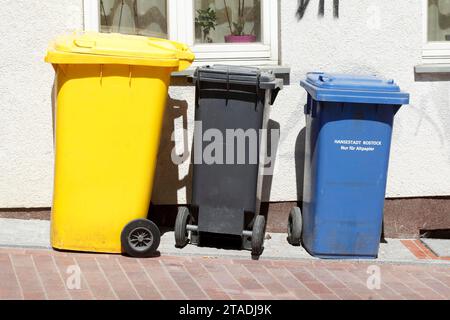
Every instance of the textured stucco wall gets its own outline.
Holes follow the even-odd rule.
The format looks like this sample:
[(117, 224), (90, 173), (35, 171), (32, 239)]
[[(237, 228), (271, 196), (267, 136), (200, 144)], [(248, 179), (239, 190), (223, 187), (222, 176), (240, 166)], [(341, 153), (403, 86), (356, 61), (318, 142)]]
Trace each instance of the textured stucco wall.
[(1, 41), (0, 62), (0, 207), (44, 207), (50, 205), (52, 194), (53, 163), (52, 122), (52, 111), (51, 97), (54, 75), (52, 67), (43, 61), (47, 46), (50, 40), (60, 33), (81, 28), (83, 23), (82, 8), (82, 0), (51, 0), (41, 1), (35, 0), (9, 1), (2, 1), (0, 13), (0, 37)]
[[(331, 1), (328, 1), (324, 18), (317, 18), (317, 2), (313, 1), (302, 20), (298, 22), (294, 14), (297, 1), (283, 1), (281, 17), (282, 63), (292, 65), (292, 86), (282, 94), (280, 109), (287, 110), (283, 116), (292, 113), (292, 117), (282, 117), (288, 121), (281, 123), (282, 128), (289, 128), (293, 136), (303, 124), (296, 123), (301, 110), (293, 110), (294, 106), (304, 104), (305, 94), (297, 90), (296, 85), (306, 72), (313, 70), (340, 72), (372, 73), (395, 79), (404, 90), (411, 93), (411, 105), (403, 108), (396, 117), (391, 156), (387, 195), (393, 197), (450, 195), (450, 110), (450, 82), (415, 82), (414, 66), (421, 63), (422, 38), (424, 30), (422, 23), (422, 1), (404, 0), (400, 1), (380, 0), (348, 1), (340, 1), (340, 19), (333, 19)], [(275, 179), (274, 189), (278, 199), (285, 197), (292, 197), (294, 192), (285, 183), (292, 185), (292, 181), (283, 181), (293, 167), (292, 161), (287, 161), (279, 171), (280, 180)], [(290, 159), (290, 147), (293, 143), (292, 136), (282, 148), (280, 156)]]
[[(391, 1), (351, 0), (340, 1), (340, 19), (333, 19), (331, 1), (326, 1), (325, 17), (318, 18), (318, 1), (312, 1), (301, 22), (296, 19), (297, 1), (281, 0), (280, 24), (281, 63), (292, 67), (291, 84), (281, 92), (272, 113), (272, 124), (281, 128), (281, 137), (271, 189), (265, 188), (265, 198), (274, 201), (293, 201), (301, 194), (304, 121), (303, 111), (306, 95), (298, 84), (306, 72), (315, 70), (337, 72), (372, 73), (395, 79), (404, 90), (411, 93), (411, 105), (404, 108), (397, 114), (394, 133), (388, 185), (388, 197), (397, 197), (450, 195), (450, 83), (442, 81), (415, 81), (414, 66), (421, 63), (422, 5), (418, 0)], [(2, 121), (0, 128), (0, 207), (28, 207), (49, 206), (51, 202), (53, 163), (52, 142), (51, 106), (52, 69), (42, 61), (48, 41), (57, 34), (82, 26), (82, 1), (8, 1), (0, 15), (4, 48), (0, 53), (0, 117)], [(160, 204), (184, 202), (189, 198), (191, 169), (188, 160), (177, 168), (170, 160), (172, 148), (175, 144), (180, 153), (192, 145), (194, 91), (192, 87), (173, 86), (169, 91), (170, 99), (165, 120), (153, 201)], [(188, 128), (187, 141), (183, 141), (182, 131), (177, 130), (175, 143), (169, 137), (174, 128)]]

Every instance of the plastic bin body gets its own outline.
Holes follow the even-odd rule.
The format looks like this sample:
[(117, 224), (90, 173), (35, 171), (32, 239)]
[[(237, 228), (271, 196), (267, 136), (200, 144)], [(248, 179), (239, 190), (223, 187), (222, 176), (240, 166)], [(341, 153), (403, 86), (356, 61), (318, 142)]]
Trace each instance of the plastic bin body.
[[(269, 106), (275, 98), (282, 85), (282, 80), (276, 79), (272, 74), (262, 73), (256, 68), (214, 66), (197, 69), (194, 78), (197, 88), (197, 98), (195, 118), (196, 122), (194, 144), (194, 151), (199, 159), (210, 148), (211, 140), (207, 132), (215, 132), (223, 138), (222, 161), (209, 163), (202, 157), (201, 161), (194, 161), (193, 174), (192, 204), (198, 214), (198, 231), (202, 232), (242, 236), (244, 230), (248, 229), (253, 219), (259, 212), (262, 179), (260, 158), (265, 155), (266, 146), (261, 145), (266, 141), (261, 133), (261, 129), (266, 129), (270, 110)], [(236, 139), (232, 140), (230, 132), (237, 132), (236, 129), (246, 133), (245, 146)], [(251, 138), (256, 144), (250, 144)]]
[[(74, 44), (79, 38), (83, 46), (87, 46), (92, 38), (95, 43), (92, 56), (74, 53), (76, 48), (64, 51), (56, 45), (50, 50), (46, 60), (54, 64), (56, 72), (55, 161), (54, 191), (51, 226), (51, 243), (54, 248), (68, 250), (117, 253), (121, 252), (120, 234), (125, 225), (133, 220), (147, 217), (152, 189), (161, 129), (171, 71), (179, 69), (173, 57), (173, 65), (161, 58), (161, 67), (157, 60), (150, 60), (152, 48), (138, 47), (141, 42), (149, 42), (148, 38), (131, 36), (131, 43), (128, 36), (92, 34), (75, 37)], [(124, 58), (118, 51), (126, 44), (130, 48), (137, 47), (135, 60)], [(167, 43), (168, 51), (175, 52), (179, 49)], [(102, 61), (105, 53), (110, 54)], [(138, 50), (144, 50), (140, 56)]]
[[(371, 77), (356, 77), (311, 73), (302, 84), (308, 92), (308, 101), (305, 107), (306, 121), (306, 140), (303, 203), (303, 228), (302, 239), (304, 247), (314, 256), (325, 258), (377, 258), (381, 235), (385, 194), (394, 115), (402, 104), (408, 104), (409, 95), (401, 92), (393, 82)], [(331, 88), (326, 86), (328, 82), (334, 82)]]

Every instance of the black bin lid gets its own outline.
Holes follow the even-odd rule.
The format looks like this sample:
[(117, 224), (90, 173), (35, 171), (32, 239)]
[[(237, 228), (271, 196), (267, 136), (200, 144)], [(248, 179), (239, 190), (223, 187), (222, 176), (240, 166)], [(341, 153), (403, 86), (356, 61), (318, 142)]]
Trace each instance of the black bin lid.
[(199, 80), (203, 82), (225, 83), (256, 86), (257, 84), (262, 89), (282, 89), (284, 80), (276, 78), (272, 71), (262, 71), (258, 68), (254, 67), (250, 67), (226, 65), (209, 65), (207, 66), (198, 67), (195, 71), (193, 77), (193, 81), (195, 82)]

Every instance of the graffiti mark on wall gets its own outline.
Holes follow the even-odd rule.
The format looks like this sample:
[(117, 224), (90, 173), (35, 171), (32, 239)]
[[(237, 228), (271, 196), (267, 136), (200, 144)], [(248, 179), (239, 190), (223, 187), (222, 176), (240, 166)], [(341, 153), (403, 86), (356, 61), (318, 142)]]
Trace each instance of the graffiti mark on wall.
[[(309, 0), (299, 0), (298, 9), (296, 13), (297, 19), (300, 20), (302, 19), (306, 11), (309, 6), (311, 1)], [(319, 3), (318, 10), (318, 15), (319, 17), (323, 17), (325, 13), (325, 0), (319, 0), (318, 5)], [(335, 18), (339, 18), (339, 0), (333, 0), (333, 15)], [(331, 2), (331, 0), (330, 0), (326, 2)]]

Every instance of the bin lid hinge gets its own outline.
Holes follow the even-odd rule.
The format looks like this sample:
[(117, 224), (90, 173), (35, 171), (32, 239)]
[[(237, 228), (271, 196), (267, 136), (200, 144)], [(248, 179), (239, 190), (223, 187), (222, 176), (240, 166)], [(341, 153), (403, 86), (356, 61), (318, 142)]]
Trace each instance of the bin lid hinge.
[(256, 82), (255, 86), (256, 90), (255, 95), (255, 111), (256, 111), (258, 106), (259, 90), (260, 86), (261, 72), (259, 71), (256, 76)]
[(227, 90), (226, 101), (225, 106), (228, 106), (229, 97), (230, 85), (230, 81), (229, 68), (227, 68), (227, 77), (226, 86)]
[(195, 82), (196, 91), (195, 94), (195, 107), (198, 108), (199, 104), (199, 98), (201, 86), (200, 88), (201, 77), (201, 73), (200, 70), (199, 70), (196, 81)]

